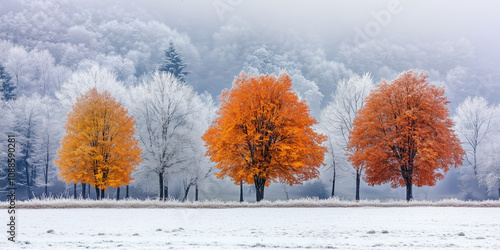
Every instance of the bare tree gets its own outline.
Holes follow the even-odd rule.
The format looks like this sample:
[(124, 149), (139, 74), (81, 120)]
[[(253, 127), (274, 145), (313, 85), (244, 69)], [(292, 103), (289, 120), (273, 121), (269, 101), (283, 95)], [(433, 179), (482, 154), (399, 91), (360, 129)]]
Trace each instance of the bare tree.
[(18, 95), (28, 90), (29, 86), (27, 86), (31, 77), (29, 76), (30, 68), (29, 64), (30, 62), (29, 55), (24, 48), (19, 46), (14, 46), (16, 47), (11, 48), (8, 55), (5, 65), (5, 68), (10, 72), (12, 76), (12, 80), (17, 87), (18, 91)]
[(19, 157), (17, 161), (19, 168), (20, 184), (25, 187), (29, 198), (33, 198), (33, 189), (35, 186), (35, 180), (38, 176), (37, 169), (37, 165), (35, 164), (36, 158), (35, 149), (37, 144), (36, 139), (41, 121), (40, 108), (42, 106), (41, 97), (37, 94), (30, 97), (22, 96), (16, 99), (12, 104), (13, 111), (16, 115), (16, 122), (14, 130), (19, 135), (17, 139), (19, 142)]
[(485, 147), (485, 154), (486, 158), (482, 167), (478, 170), (480, 184), (484, 185), (488, 190), (489, 195), (497, 195), (494, 193), (498, 191), (498, 195), (500, 199), (500, 156), (498, 152), (500, 152), (500, 133), (499, 134), (497, 130), (492, 136), (493, 137)]
[(491, 150), (496, 147), (494, 142), (488, 139), (494, 136), (495, 131), (494, 120), (495, 108), (489, 105), (486, 99), (482, 97), (468, 97), (458, 106), (454, 118), (456, 124), (455, 129), (459, 137), (463, 144), (463, 147), (466, 152), (465, 157), (468, 166), (464, 166), (459, 170), (462, 190), (462, 195), (468, 199), (484, 198), (486, 190), (481, 190), (481, 184), (491, 183), (491, 176), (489, 172), (495, 164), (491, 161), (495, 157), (491, 154)]
[(216, 115), (217, 108), (213, 99), (209, 93), (205, 92), (200, 95), (197, 95), (193, 100), (191, 104), (194, 108), (193, 113), (194, 115), (191, 120), (193, 124), (193, 131), (190, 135), (191, 137), (191, 158), (189, 163), (180, 168), (183, 174), (184, 194), (183, 202), (187, 199), (190, 187), (195, 186), (195, 201), (198, 201), (199, 197), (199, 188), (206, 184), (206, 180), (213, 175), (215, 171), (214, 164), (206, 154), (206, 147), (204, 146), (204, 142), (201, 138), (205, 132), (210, 126)]
[[(353, 122), (358, 112), (363, 106), (365, 98), (374, 87), (373, 81), (371, 75), (367, 73), (362, 76), (354, 75), (348, 79), (344, 79), (338, 82), (336, 91), (332, 95), (333, 101), (329, 103), (322, 112), (321, 117), (322, 129), (330, 138), (325, 142), (328, 149), (327, 158), (330, 162), (329, 167), (333, 169), (332, 189), (332, 197), (334, 193), (334, 185), (337, 173), (337, 168), (339, 164), (349, 165), (346, 160), (347, 148), (350, 134), (353, 128)], [(359, 193), (361, 177), (363, 171), (363, 167), (355, 167), (356, 193), (356, 200), (360, 199)]]
[(491, 133), (493, 128), (492, 124), (493, 114), (493, 108), (489, 106), (487, 100), (482, 97), (468, 97), (458, 106), (455, 117), (456, 126), (456, 130), (465, 146), (466, 154), (466, 160), (473, 168), (476, 179), (478, 175), (478, 152), (480, 145), (484, 142), (487, 135)]
[(60, 141), (64, 132), (62, 123), (64, 120), (61, 116), (59, 103), (47, 96), (42, 98), (39, 109), (40, 115), (40, 121), (35, 138), (34, 151), (32, 158), (33, 165), (41, 170), (41, 174), (36, 177), (35, 182), (36, 186), (44, 187), (43, 197), (48, 197), (48, 187), (53, 185), (55, 180), (57, 180), (58, 171), (54, 163), (54, 161)]
[(194, 106), (196, 96), (191, 86), (179, 80), (170, 74), (156, 72), (151, 81), (144, 82), (132, 90), (132, 98), (134, 101), (133, 113), (136, 120), (137, 134), (143, 150), (143, 155), (144, 161), (139, 167), (139, 177), (148, 172), (153, 172), (158, 175), (159, 191), (159, 198), (162, 199), (168, 198), (168, 184), (169, 174), (179, 170), (183, 165), (189, 163), (190, 157), (189, 153), (193, 142), (192, 134), (194, 130), (194, 126), (192, 122), (196, 115)]

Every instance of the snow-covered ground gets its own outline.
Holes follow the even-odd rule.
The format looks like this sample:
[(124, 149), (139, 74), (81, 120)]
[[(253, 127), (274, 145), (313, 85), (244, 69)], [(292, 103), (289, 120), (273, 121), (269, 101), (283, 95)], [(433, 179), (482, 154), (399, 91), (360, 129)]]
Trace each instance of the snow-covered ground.
[(7, 242), (6, 235), (0, 244), (0, 249), (206, 249), (373, 249), (475, 249), (479, 248), (492, 249), (500, 249), (500, 207), (426, 207), (331, 207), (301, 208), (251, 207), (218, 209), (204, 208), (200, 209), (186, 208), (86, 208), (64, 209), (18, 209), (18, 234), (16, 243)]

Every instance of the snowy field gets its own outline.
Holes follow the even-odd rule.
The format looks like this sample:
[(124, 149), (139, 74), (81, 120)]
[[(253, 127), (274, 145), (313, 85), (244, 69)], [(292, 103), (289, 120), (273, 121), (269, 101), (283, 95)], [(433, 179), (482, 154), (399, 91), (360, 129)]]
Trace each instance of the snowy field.
[(307, 208), (295, 207), (250, 207), (215, 209), (211, 208), (84, 208), (62, 209), (18, 209), (18, 234), (16, 243), (7, 242), (6, 235), (0, 244), (0, 249), (480, 249), (500, 249), (500, 207), (375, 207), (321, 207)]

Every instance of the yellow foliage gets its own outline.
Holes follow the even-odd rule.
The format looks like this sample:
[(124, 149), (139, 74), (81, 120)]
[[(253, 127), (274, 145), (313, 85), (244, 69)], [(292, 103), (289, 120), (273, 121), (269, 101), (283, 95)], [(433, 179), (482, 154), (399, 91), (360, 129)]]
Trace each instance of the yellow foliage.
[(123, 185), (127, 185), (131, 179), (130, 173), (135, 170), (135, 166), (141, 162), (141, 150), (138, 146), (138, 141), (134, 137), (135, 130), (134, 126), (135, 122), (132, 116), (128, 116), (127, 112), (107, 91), (100, 93), (94, 88), (78, 98), (67, 118), (67, 122), (65, 126), (66, 135), (61, 142), (62, 147), (58, 152), (58, 159), (54, 162), (59, 166), (61, 179), (69, 183), (89, 183), (93, 186), (103, 190), (109, 187), (119, 187)]

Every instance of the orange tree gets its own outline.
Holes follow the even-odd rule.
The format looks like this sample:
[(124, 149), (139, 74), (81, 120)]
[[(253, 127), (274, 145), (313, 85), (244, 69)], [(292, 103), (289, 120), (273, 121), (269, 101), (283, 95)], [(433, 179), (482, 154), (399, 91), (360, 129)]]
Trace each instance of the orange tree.
[(138, 146), (138, 141), (134, 137), (135, 130), (134, 126), (135, 122), (132, 116), (128, 116), (126, 110), (107, 91), (100, 93), (94, 88), (78, 98), (67, 117), (67, 122), (65, 126), (66, 135), (61, 142), (61, 148), (58, 152), (58, 158), (55, 162), (59, 166), (61, 179), (69, 183), (89, 183), (96, 188), (97, 199), (102, 198), (107, 187), (119, 187), (123, 185), (127, 185), (131, 179), (130, 173), (135, 170), (134, 166), (141, 162), (141, 150)]
[(450, 166), (456, 167), (462, 164), (462, 157), (464, 153), (459, 140), (452, 129), (453, 123), (449, 116), (449, 111), (446, 105), (450, 103), (444, 95), (445, 91), (443, 87), (437, 87), (427, 82), (428, 74), (410, 71), (401, 73), (395, 80), (389, 82), (383, 81), (367, 97), (365, 106), (361, 110), (354, 122), (354, 127), (349, 139), (349, 148), (352, 152), (349, 159), (354, 166), (365, 166), (365, 181), (373, 186), (389, 182), (393, 188), (406, 186), (406, 200), (412, 200), (412, 183), (418, 186), (429, 185), (435, 185), (436, 181), (443, 179)]
[(234, 80), (232, 90), (225, 90), (219, 98), (221, 106), (217, 112), (218, 116), (204, 135), (203, 139), (208, 149), (207, 153), (220, 171), (217, 175), (218, 178), (231, 177), (237, 185), (241, 182), (255, 185), (256, 191), (256, 201), (264, 199), (264, 187), (273, 182), (279, 182), (290, 185), (299, 184), (304, 181), (318, 176), (318, 167), (322, 165), (326, 148), (320, 146), (326, 137), (317, 133), (311, 127), (318, 122), (311, 115), (307, 104), (304, 100), (300, 100), (297, 94), (293, 91), (291, 78), (285, 73), (281, 73), (278, 77), (274, 75), (248, 75), (243, 72)]

